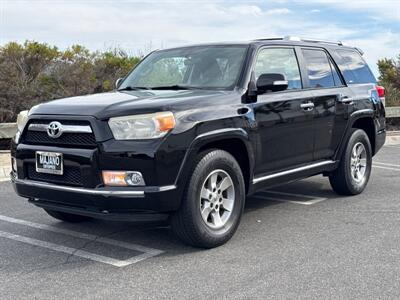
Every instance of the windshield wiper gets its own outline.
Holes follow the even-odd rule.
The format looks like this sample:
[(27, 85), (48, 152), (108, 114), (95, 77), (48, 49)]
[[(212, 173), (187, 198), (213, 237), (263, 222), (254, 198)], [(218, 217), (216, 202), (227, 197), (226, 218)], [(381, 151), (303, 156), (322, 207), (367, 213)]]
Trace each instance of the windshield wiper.
[(184, 90), (197, 89), (194, 87), (178, 85), (170, 85), (168, 86), (159, 86), (151, 87), (148, 89), (157, 90)]
[(117, 90), (120, 91), (127, 91), (142, 90), (147, 90), (150, 88), (144, 87), (140, 87), (129, 86), (125, 87)]

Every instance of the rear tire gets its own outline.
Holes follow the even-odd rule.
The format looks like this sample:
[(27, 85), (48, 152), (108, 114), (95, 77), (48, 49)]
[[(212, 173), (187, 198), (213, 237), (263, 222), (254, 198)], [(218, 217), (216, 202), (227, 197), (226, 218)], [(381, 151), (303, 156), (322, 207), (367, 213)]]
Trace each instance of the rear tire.
[(180, 209), (172, 215), (171, 221), (172, 229), (177, 236), (184, 242), (193, 246), (205, 248), (211, 248), (219, 246), (227, 242), (234, 234), (240, 222), (244, 207), (245, 197), (245, 188), (243, 176), (239, 165), (233, 156), (227, 152), (222, 150), (210, 150), (199, 154), (193, 171), (186, 185), (185, 190)]
[(79, 215), (72, 214), (63, 212), (45, 209), (46, 213), (50, 215), (50, 216), (54, 218), (65, 222), (74, 223), (83, 222), (91, 219), (90, 217)]
[(368, 182), (370, 176), (372, 164), (372, 152), (370, 142), (368, 137), (364, 130), (354, 128), (351, 132), (350, 137), (340, 159), (339, 167), (329, 176), (330, 184), (335, 192), (341, 195), (356, 195), (361, 193), (365, 188)]

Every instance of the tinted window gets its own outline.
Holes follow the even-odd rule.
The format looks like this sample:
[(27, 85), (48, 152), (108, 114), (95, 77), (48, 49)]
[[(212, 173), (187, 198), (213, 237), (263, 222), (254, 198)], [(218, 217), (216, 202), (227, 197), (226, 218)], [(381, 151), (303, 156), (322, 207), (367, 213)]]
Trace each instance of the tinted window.
[(294, 49), (286, 48), (266, 48), (268, 49), (263, 49), (259, 52), (254, 70), (255, 75), (257, 80), (261, 74), (272, 73), (278, 73), (283, 74), (288, 82), (288, 89), (301, 89), (302, 87), (300, 74), (297, 59), (295, 54)]
[(120, 87), (122, 89), (128, 87), (143, 87), (150, 88), (164, 86), (179, 85), (196, 88), (205, 88), (232, 89), (239, 77), (247, 49), (247, 46), (228, 46), (224, 47), (214, 46), (199, 46), (197, 47), (189, 47), (158, 51), (154, 52), (144, 59), (128, 76), (123, 82)]
[(337, 52), (341, 58), (341, 62), (339, 62), (339, 67), (345, 79), (348, 84), (363, 83), (376, 83), (376, 80), (374, 76), (367, 65), (358, 52), (349, 50), (338, 50)]
[(335, 85), (334, 77), (332, 72), (331, 65), (326, 53), (321, 50), (316, 50), (304, 49), (302, 50), (305, 60), (308, 74), (309, 84), (311, 88), (317, 88), (334, 87)]

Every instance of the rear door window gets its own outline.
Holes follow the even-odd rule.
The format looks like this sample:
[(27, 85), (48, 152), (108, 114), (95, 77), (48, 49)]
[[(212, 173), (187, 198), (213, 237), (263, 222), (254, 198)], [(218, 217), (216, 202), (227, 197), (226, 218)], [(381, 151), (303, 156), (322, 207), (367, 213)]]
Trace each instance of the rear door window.
[(325, 88), (334, 87), (342, 84), (335, 84), (335, 80), (334, 75), (332, 71), (332, 66), (330, 61), (325, 51), (321, 50), (307, 49), (302, 49), (303, 56), (305, 60), (307, 72), (308, 73), (309, 85), (312, 88)]
[(345, 79), (347, 84), (375, 83), (376, 83), (376, 79), (366, 63), (358, 52), (350, 50), (337, 50), (337, 52), (342, 59), (338, 62), (339, 67)]

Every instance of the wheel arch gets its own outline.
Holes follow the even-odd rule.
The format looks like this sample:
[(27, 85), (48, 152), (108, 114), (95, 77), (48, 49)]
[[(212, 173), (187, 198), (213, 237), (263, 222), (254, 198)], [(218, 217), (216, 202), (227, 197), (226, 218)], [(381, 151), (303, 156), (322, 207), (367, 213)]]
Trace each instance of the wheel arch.
[(353, 122), (352, 127), (353, 128), (361, 129), (366, 132), (370, 142), (373, 156), (375, 153), (375, 148), (376, 134), (375, 125), (372, 117), (360, 117)]
[(351, 116), (348, 124), (344, 133), (339, 147), (335, 155), (335, 159), (338, 160), (341, 156), (341, 155), (345, 148), (348, 140), (350, 136), (351, 130), (352, 128), (356, 128), (361, 129), (365, 131), (370, 141), (372, 153), (374, 156), (376, 152), (376, 129), (374, 119), (374, 111), (369, 109), (365, 109), (367, 110), (362, 110), (354, 112)]
[(237, 161), (241, 169), (245, 181), (246, 193), (249, 191), (254, 167), (254, 155), (253, 148), (249, 139), (248, 133), (243, 128), (226, 128), (224, 129), (214, 130), (197, 136), (191, 144), (186, 154), (177, 178), (176, 183), (179, 187), (185, 183), (185, 179), (190, 175), (190, 171), (195, 167), (194, 165), (197, 155), (203, 151), (210, 149), (218, 149), (226, 151), (232, 155)]

